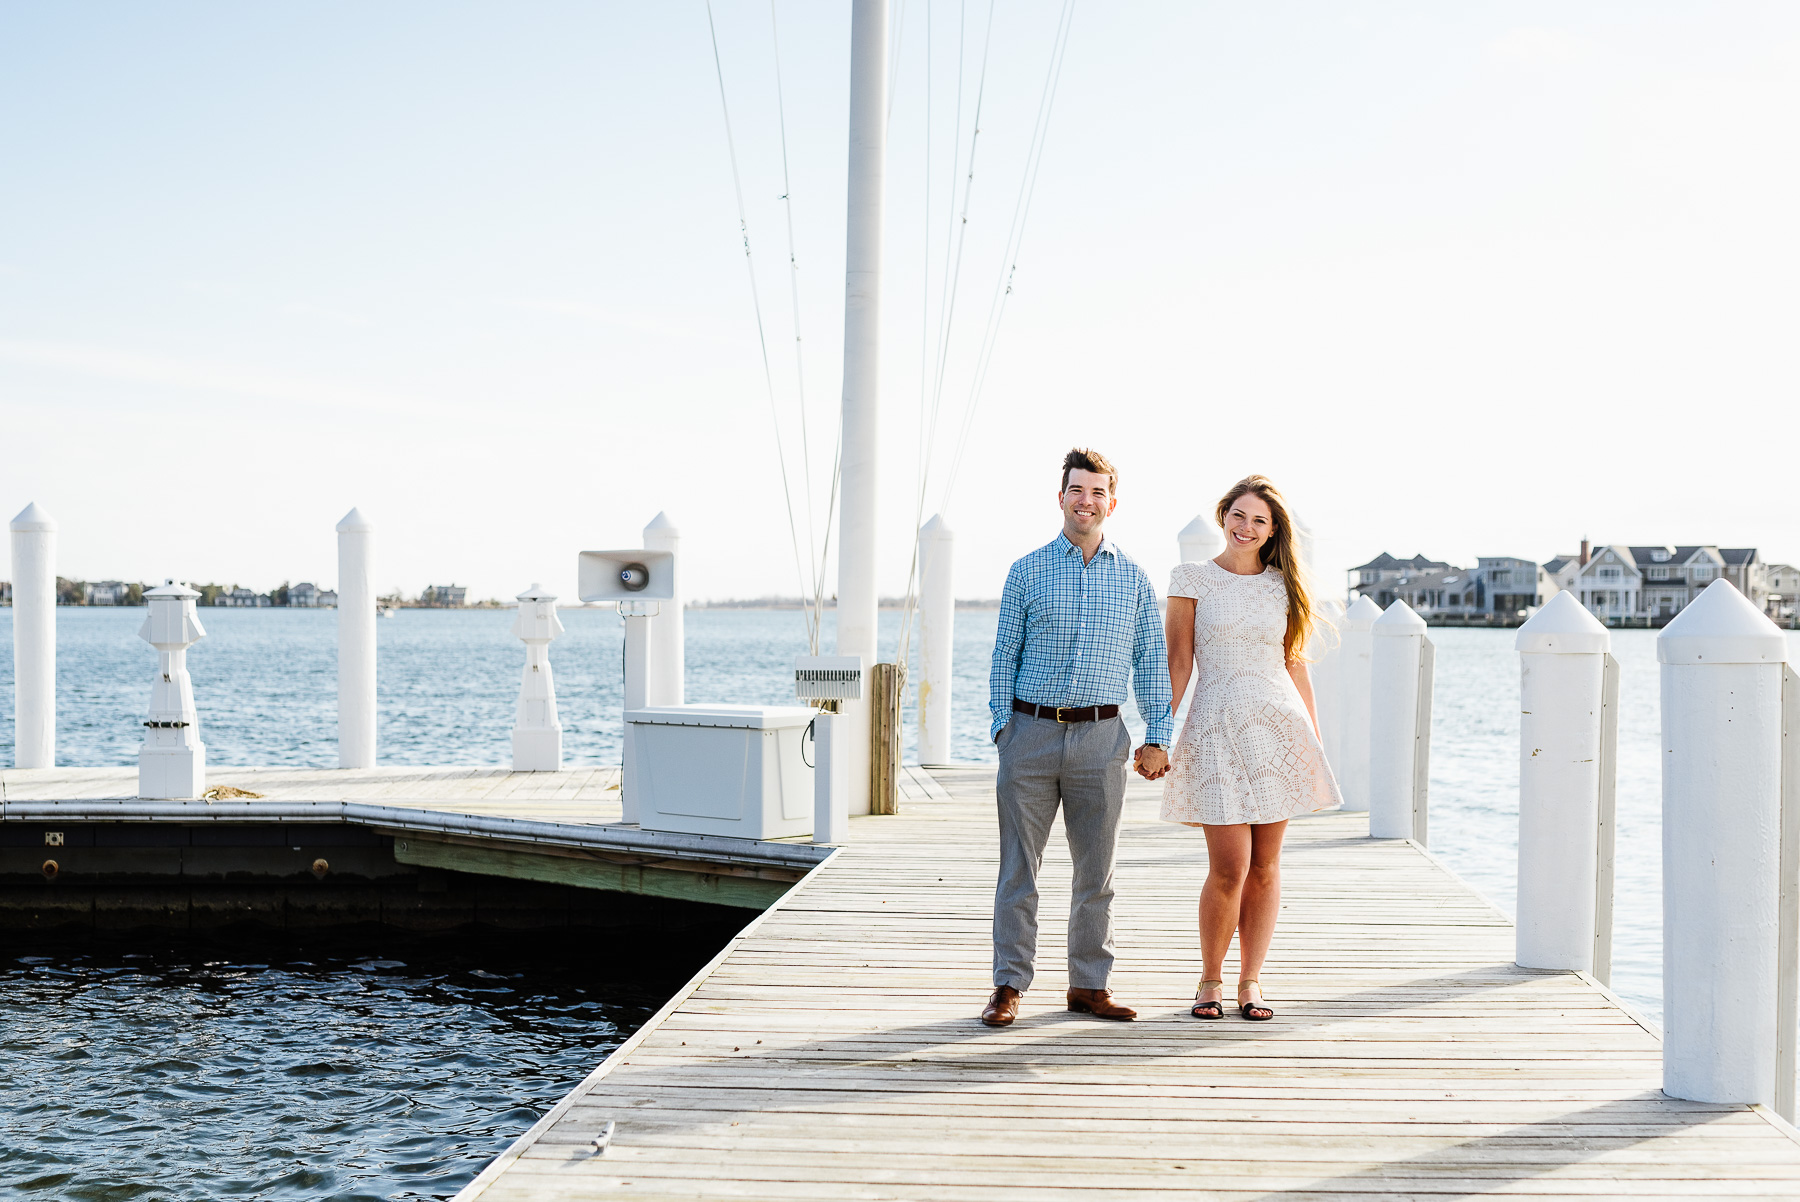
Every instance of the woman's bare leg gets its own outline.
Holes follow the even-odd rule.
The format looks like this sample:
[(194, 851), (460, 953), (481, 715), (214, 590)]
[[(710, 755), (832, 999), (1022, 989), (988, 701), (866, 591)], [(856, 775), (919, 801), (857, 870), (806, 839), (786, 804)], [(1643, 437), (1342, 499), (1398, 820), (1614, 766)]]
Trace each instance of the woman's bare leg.
[[(1199, 898), (1198, 923), (1204, 969), (1204, 981), (1221, 981), (1223, 974), (1223, 964), (1240, 920), (1246, 877), (1252, 861), (1252, 827), (1247, 824), (1207, 825), (1203, 827), (1208, 849), (1209, 870)], [(1203, 991), (1200, 1000), (1221, 1000), (1223, 989)]]
[[(1248, 859), (1237, 922), (1240, 933), (1240, 981), (1259, 981), (1278, 917), (1280, 902), (1280, 852), (1287, 822), (1248, 825)], [(1250, 1000), (1240, 990), (1239, 1001)]]

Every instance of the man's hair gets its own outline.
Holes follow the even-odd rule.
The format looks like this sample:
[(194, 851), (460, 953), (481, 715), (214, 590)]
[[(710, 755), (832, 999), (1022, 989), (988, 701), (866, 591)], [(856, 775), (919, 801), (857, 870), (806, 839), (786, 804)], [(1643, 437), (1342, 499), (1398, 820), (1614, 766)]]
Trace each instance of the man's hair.
[(1117, 495), (1117, 472), (1113, 465), (1104, 455), (1090, 448), (1077, 448), (1070, 449), (1063, 461), (1062, 490), (1067, 491), (1071, 470), (1078, 469), (1108, 476), (1109, 481), (1108, 490), (1110, 495)]

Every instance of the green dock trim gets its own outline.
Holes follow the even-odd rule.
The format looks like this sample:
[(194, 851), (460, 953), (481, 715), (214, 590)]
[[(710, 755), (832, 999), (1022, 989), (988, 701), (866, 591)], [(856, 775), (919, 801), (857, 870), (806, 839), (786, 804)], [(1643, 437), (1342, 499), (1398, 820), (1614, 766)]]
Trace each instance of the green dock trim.
[(738, 875), (715, 874), (571, 856), (518, 848), (451, 843), (407, 834), (394, 840), (394, 858), (398, 863), (476, 874), (535, 881), (609, 891), (702, 902), (762, 911), (785, 894), (793, 882)]

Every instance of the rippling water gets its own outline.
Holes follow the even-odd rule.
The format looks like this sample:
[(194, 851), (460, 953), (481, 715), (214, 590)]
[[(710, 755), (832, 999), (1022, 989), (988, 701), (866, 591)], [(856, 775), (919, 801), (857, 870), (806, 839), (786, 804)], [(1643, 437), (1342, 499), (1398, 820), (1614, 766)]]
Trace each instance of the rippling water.
[(77, 941), (21, 949), (13, 935), (0, 966), (0, 1196), (51, 1199), (417, 1199), (449, 1197), (650, 1016), (715, 949), (708, 946), (622, 960), (601, 944), (571, 955), (565, 936), (475, 935), (429, 938), (374, 931), (289, 938), (267, 935), (209, 940)]

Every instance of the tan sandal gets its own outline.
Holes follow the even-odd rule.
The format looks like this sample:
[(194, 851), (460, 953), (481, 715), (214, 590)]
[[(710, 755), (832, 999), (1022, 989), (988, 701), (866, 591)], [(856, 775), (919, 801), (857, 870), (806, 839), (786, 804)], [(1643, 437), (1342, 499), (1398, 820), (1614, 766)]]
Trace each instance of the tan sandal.
[(1211, 1020), (1223, 1019), (1224, 1013), (1224, 1004), (1222, 999), (1202, 1001), (1199, 995), (1209, 986), (1216, 985), (1223, 989), (1223, 980), (1202, 980), (1197, 990), (1195, 1003), (1190, 1012), (1193, 1017)]
[(1247, 986), (1255, 985), (1259, 996), (1253, 1001), (1239, 1001), (1240, 1015), (1247, 1021), (1268, 1021), (1274, 1017), (1275, 1012), (1265, 1004), (1261, 996), (1260, 980), (1246, 979), (1239, 982), (1238, 991), (1241, 996)]

